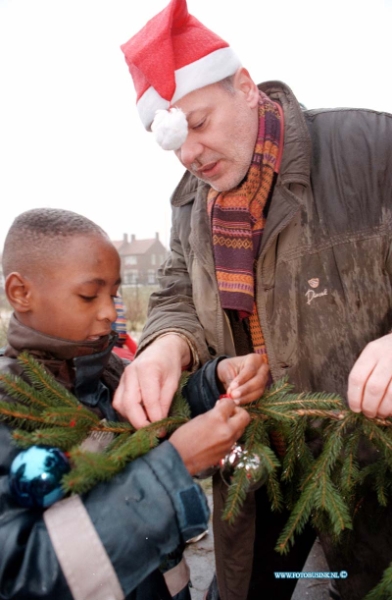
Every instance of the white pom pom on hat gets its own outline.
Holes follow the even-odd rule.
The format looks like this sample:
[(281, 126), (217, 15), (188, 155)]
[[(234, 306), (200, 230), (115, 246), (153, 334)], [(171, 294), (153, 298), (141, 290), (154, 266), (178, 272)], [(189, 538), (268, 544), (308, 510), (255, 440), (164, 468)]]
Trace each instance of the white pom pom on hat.
[[(155, 16), (135, 35), (127, 42), (121, 46), (132, 77), (137, 94), (137, 108), (144, 127), (148, 130), (152, 129), (152, 123), (156, 120), (156, 111), (167, 111), (176, 102), (192, 91), (219, 81), (234, 74), (241, 66), (239, 59), (225, 41), (207, 28), (188, 12), (186, 0), (171, 0), (167, 7)], [(171, 121), (175, 130), (179, 126), (178, 115)], [(154, 133), (158, 137), (157, 130), (162, 126), (154, 124)], [(161, 123), (161, 115), (156, 123)], [(168, 142), (170, 147), (175, 142)], [(169, 127), (168, 122), (164, 129)]]
[(158, 144), (165, 150), (178, 150), (186, 140), (188, 129), (187, 119), (184, 113), (181, 109), (173, 107), (168, 110), (157, 110), (156, 115), (153, 122), (152, 121), (151, 129)]

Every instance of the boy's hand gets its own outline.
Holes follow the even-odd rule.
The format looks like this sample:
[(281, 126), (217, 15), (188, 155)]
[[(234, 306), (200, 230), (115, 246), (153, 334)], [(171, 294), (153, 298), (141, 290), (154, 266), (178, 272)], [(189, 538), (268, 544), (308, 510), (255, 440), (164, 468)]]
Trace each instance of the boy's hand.
[(202, 415), (196, 417), (176, 430), (169, 439), (180, 455), (190, 474), (194, 475), (218, 463), (230, 450), (235, 441), (240, 437), (250, 420), (250, 416), (244, 409), (240, 408), (229, 397), (218, 401), (214, 408)]
[(259, 398), (263, 393), (268, 380), (269, 367), (264, 361), (262, 355), (253, 353), (248, 355), (229, 358), (223, 360), (218, 363), (217, 370), (217, 376), (224, 386), (228, 395), (235, 400), (236, 404), (245, 404), (253, 401)]

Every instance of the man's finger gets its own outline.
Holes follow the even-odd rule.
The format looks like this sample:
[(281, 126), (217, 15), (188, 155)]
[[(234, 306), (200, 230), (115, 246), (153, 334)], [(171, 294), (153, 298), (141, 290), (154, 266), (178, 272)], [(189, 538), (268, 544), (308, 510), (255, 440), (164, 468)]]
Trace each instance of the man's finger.
[(162, 411), (163, 417), (164, 418), (168, 415), (174, 396), (178, 388), (178, 384), (180, 377), (180, 372), (178, 376), (172, 377), (168, 377), (164, 382), (161, 390), (160, 397), (160, 403)]
[(350, 409), (354, 412), (358, 413), (362, 411), (362, 405), (364, 390), (367, 380), (371, 375), (375, 366), (375, 362), (373, 359), (370, 363), (363, 353), (356, 362), (349, 376), (347, 396)]
[(165, 415), (163, 413), (161, 403), (161, 392), (162, 386), (161, 377), (159, 372), (153, 372), (140, 373), (139, 380), (140, 392), (144, 408), (148, 418), (152, 423), (162, 419)]
[[(113, 398), (113, 406), (117, 412), (118, 412), (130, 422), (134, 427), (138, 429), (150, 424), (143, 406), (141, 395), (137, 379), (133, 370), (127, 367), (128, 371), (126, 369)], [(127, 401), (131, 398), (132, 402)]]
[(367, 380), (364, 389), (362, 401), (362, 412), (370, 418), (374, 418), (377, 414), (386, 393), (391, 380), (391, 369), (389, 365), (382, 362), (379, 362), (376, 366)]
[(380, 404), (378, 411), (377, 416), (384, 418), (392, 416), (392, 381), (390, 381), (383, 399), (381, 403)]

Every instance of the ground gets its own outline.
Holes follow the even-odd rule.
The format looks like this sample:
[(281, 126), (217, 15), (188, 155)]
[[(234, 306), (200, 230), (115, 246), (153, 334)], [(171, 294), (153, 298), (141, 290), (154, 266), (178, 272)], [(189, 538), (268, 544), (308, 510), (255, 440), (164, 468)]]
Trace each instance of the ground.
[[(203, 600), (206, 589), (207, 590), (214, 573), (215, 564), (214, 555), (214, 545), (212, 527), (210, 522), (208, 534), (199, 541), (188, 545), (185, 552), (186, 558), (190, 568), (192, 587), (191, 592), (192, 600)], [(328, 581), (324, 579), (300, 579), (291, 600), (329, 600), (328, 587)], [(316, 540), (307, 562), (303, 571), (329, 571), (320, 543)], [(210, 507), (212, 510), (212, 503), (211, 484), (210, 480), (203, 480), (201, 484), (207, 496)], [(262, 600), (270, 600), (266, 598)]]

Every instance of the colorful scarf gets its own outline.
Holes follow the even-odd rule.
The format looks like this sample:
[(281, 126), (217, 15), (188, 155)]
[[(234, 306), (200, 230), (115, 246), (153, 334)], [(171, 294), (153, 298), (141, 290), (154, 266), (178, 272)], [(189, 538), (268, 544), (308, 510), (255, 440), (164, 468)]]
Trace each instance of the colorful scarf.
[(259, 108), (259, 129), (254, 152), (250, 167), (246, 177), (239, 186), (226, 192), (218, 192), (211, 188), (208, 195), (208, 210), (211, 220), (212, 235), (216, 275), (222, 308), (238, 310), (241, 318), (249, 317), (250, 335), (255, 352), (265, 355), (265, 345), (255, 302), (255, 267), (265, 223), (264, 209), (271, 190), (274, 174), (278, 170), (282, 144), (282, 114), (280, 108), (260, 91)]

